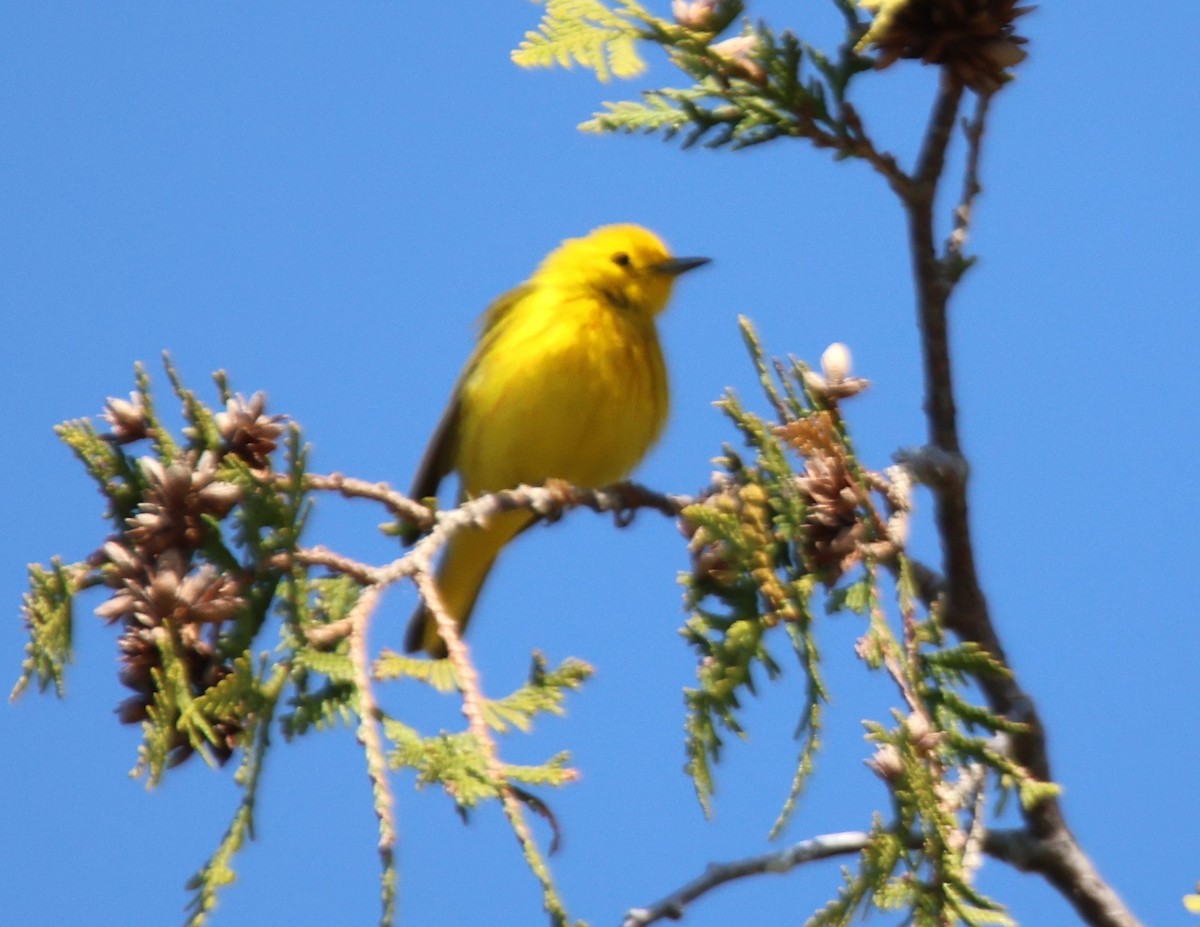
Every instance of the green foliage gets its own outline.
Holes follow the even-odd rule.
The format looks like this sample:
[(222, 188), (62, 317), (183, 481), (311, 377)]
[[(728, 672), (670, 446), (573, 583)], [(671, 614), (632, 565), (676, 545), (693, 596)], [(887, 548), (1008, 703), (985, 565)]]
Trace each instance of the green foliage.
[(752, 330), (743, 322), (743, 331), (773, 416), (752, 413), (731, 393), (719, 404), (741, 435), (744, 449), (725, 448), (717, 482), (682, 514), (691, 534), (692, 571), (683, 577), (690, 614), (682, 633), (698, 654), (697, 687), (686, 690), (688, 771), (707, 810), (726, 734), (745, 735), (738, 715), (746, 697), (783, 672), (768, 643), (783, 628), (807, 682), (798, 729), (802, 744), (792, 787), (772, 834), (785, 825), (812, 770), (820, 741), (822, 704), (828, 699), (817, 644), (818, 612), (847, 611), (864, 623), (856, 652), (869, 671), (887, 673), (905, 706), (886, 722), (864, 721), (876, 753), (869, 763), (888, 787), (889, 815), (877, 814), (869, 842), (835, 899), (808, 921), (812, 925), (848, 925), (867, 908), (907, 911), (911, 924), (1010, 924), (1000, 905), (975, 891), (972, 882), (989, 803), (1015, 793), (1026, 807), (1056, 792), (1055, 785), (1038, 781), (1010, 757), (1006, 738), (1024, 733), (1024, 725), (997, 715), (972, 697), (974, 681), (1009, 672), (977, 644), (948, 642), (940, 622), (939, 602), (918, 600), (913, 565), (888, 528), (906, 504), (884, 474), (872, 473), (858, 461), (842, 412), (841, 402), (864, 386), (847, 381), (833, 387), (797, 363), (767, 362)]
[(713, 22), (701, 29), (687, 28), (654, 16), (635, 4), (622, 2), (611, 8), (596, 0), (550, 0), (539, 32), (529, 34), (513, 59), (523, 67), (581, 64), (606, 80), (610, 70), (620, 76), (634, 76), (645, 68), (635, 48), (640, 41), (663, 49), (671, 63), (693, 82), (688, 86), (646, 90), (639, 100), (604, 103), (605, 110), (579, 126), (583, 131), (660, 134), (667, 140), (681, 134), (685, 148), (703, 140), (708, 147), (756, 145), (782, 137), (805, 138), (846, 158), (866, 155), (860, 126), (846, 98), (852, 79), (873, 64), (859, 53), (858, 41), (865, 29), (852, 2), (836, 2), (846, 22), (845, 38), (834, 55), (829, 55), (787, 31), (778, 34), (762, 24), (745, 26), (738, 38), (714, 41), (740, 13), (741, 3), (721, 4), (713, 14)]
[[(726, 474), (708, 496), (682, 513), (684, 520), (693, 527), (692, 546), (696, 569), (685, 580), (685, 605), (691, 613), (682, 633), (699, 655), (698, 687), (685, 690), (687, 770), (706, 811), (714, 790), (713, 765), (719, 761), (724, 743), (721, 731), (744, 735), (737, 717), (743, 694), (756, 694), (756, 672), (770, 680), (780, 675), (781, 667), (765, 643), (776, 629), (785, 627), (790, 648), (806, 678), (806, 697), (796, 727), (803, 742), (792, 785), (773, 831), (778, 831), (789, 816), (812, 768), (820, 737), (821, 707), (826, 697), (813, 625), (812, 599), (820, 584), (820, 576), (805, 564), (802, 548), (795, 542), (806, 533), (807, 505), (778, 429), (744, 408), (731, 393), (719, 405), (736, 426), (754, 457), (749, 463), (729, 447), (719, 462)], [(792, 422), (818, 411), (802, 389), (770, 381), (758, 342), (745, 321), (742, 329), (773, 405)]]
[(35, 679), (41, 692), (53, 683), (57, 696), (62, 697), (65, 689), (65, 666), (72, 660), (73, 616), (73, 600), (78, 589), (74, 577), (83, 575), (86, 569), (82, 563), (64, 567), (56, 557), (48, 568), (38, 565), (28, 566), (30, 586), (22, 601), (22, 612), (29, 635), (20, 676), (9, 697), (16, 699)]
[[(550, 851), (558, 844), (558, 823), (546, 803), (531, 792), (528, 787), (561, 787), (575, 781), (577, 773), (567, 765), (569, 757), (564, 751), (533, 767), (499, 762), (479, 729), (424, 735), (398, 719), (381, 715), (383, 735), (392, 746), (387, 755), (388, 768), (413, 770), (418, 787), (440, 785), (463, 817), (483, 801), (500, 801), (522, 848), (527, 863), (541, 885), (544, 905), (553, 925), (566, 925), (570, 921), (545, 860), (518, 812), (522, 806), (544, 818), (555, 832)], [(477, 712), (482, 724), (503, 733), (513, 728), (527, 732), (538, 714), (561, 714), (565, 693), (578, 688), (592, 673), (590, 666), (571, 658), (551, 670), (536, 653), (527, 683), (501, 699), (484, 699)], [(381, 662), (389, 678), (408, 678), (438, 687), (441, 681), (421, 667), (422, 661), (407, 661), (393, 654)]]
[(355, 710), (357, 691), (354, 684), (327, 682), (314, 688), (311, 683), (289, 700), (290, 711), (281, 716), (282, 730), (287, 738), (303, 735), (311, 729), (319, 731), (337, 727), (353, 727), (356, 721)]
[(786, 31), (778, 35), (762, 24), (742, 33), (746, 49), (733, 59), (722, 56), (721, 51), (687, 36), (672, 43), (672, 61), (695, 82), (689, 87), (646, 90), (639, 102), (605, 103), (605, 110), (579, 127), (588, 132), (662, 133), (666, 140), (683, 131), (684, 148), (703, 140), (707, 147), (748, 147), (783, 137), (806, 138), (824, 147), (842, 148), (844, 156), (855, 154), (853, 140), (855, 125), (852, 114), (842, 109), (852, 77), (869, 67), (869, 63), (844, 45), (835, 60)]
[(871, 902), (873, 895), (878, 907), (887, 908), (886, 895), (889, 875), (894, 871), (906, 852), (906, 842), (883, 824), (877, 815), (872, 825), (869, 844), (861, 851), (857, 871), (842, 867), (843, 883), (836, 898), (819, 910), (805, 923), (805, 927), (846, 927), (853, 922), (857, 913)]
[(246, 841), (254, 837), (254, 815), (261, 773), (268, 746), (272, 717), (287, 680), (287, 668), (276, 664), (269, 679), (258, 679), (252, 690), (258, 698), (257, 710), (252, 716), (252, 726), (245, 741), (248, 747), (244, 752), (236, 778), (242, 789), (241, 799), (232, 819), (217, 848), (205, 864), (188, 882), (186, 888), (194, 893), (187, 906), (189, 927), (199, 927), (216, 906), (218, 891), (237, 880), (232, 861)]
[(523, 67), (567, 67), (577, 64), (593, 71), (601, 81), (606, 81), (613, 75), (623, 78), (635, 77), (646, 69), (636, 49), (637, 40), (645, 36), (645, 29), (638, 24), (651, 21), (652, 17), (640, 6), (630, 0), (620, 0), (614, 10), (599, 0), (547, 0), (545, 14), (538, 30), (529, 32), (517, 50), (512, 53), (513, 61)]
[(288, 578), (277, 607), (285, 620), (286, 640), (293, 653), (290, 662), (291, 680), (295, 690), (288, 703), (290, 709), (281, 715), (282, 730), (288, 739), (307, 733), (310, 729), (323, 730), (338, 726), (353, 727), (356, 721), (356, 698), (355, 672), (345, 638), (341, 638), (328, 648), (310, 646), (305, 631), (330, 625), (347, 619), (359, 596), (360, 586), (349, 577), (337, 575), (312, 578), (304, 569), (294, 569)]
[(385, 648), (374, 666), (374, 677), (382, 682), (403, 678), (409, 678), (428, 684), (440, 693), (446, 693), (457, 690), (458, 685), (452, 664), (446, 660), (432, 660), (404, 655)]
[[(382, 923), (393, 919), (398, 879), (391, 846), (395, 827), (387, 768), (412, 768), (420, 785), (438, 784), (452, 796), (461, 812), (491, 799), (504, 804), (551, 911), (567, 919), (544, 862), (514, 809), (525, 807), (554, 823), (546, 804), (529, 789), (563, 786), (577, 777), (561, 753), (536, 766), (507, 765), (475, 729), (424, 737), (376, 708), (373, 685), (408, 678), (467, 699), (456, 673), (446, 661), (419, 660), (384, 651), (372, 666), (354, 640), (361, 630), (371, 567), (304, 548), (300, 542), (315, 500), (300, 430), (265, 412), (265, 398), (234, 395), (223, 373), (216, 376), (220, 410), (206, 405), (166, 360), (167, 374), (179, 403), (182, 426), (176, 434), (158, 413), (149, 377), (139, 365), (130, 400), (110, 400), (104, 416), (112, 429), (103, 433), (87, 419), (66, 423), (57, 430), (107, 498), (113, 531), (83, 563), (32, 567), (23, 609), (30, 638), (14, 696), (33, 683), (62, 692), (71, 649), (74, 602), (86, 590), (103, 586), (108, 596), (96, 613), (120, 630), (121, 680), (134, 692), (118, 710), (123, 721), (142, 724), (137, 770), (154, 786), (174, 767), (198, 753), (211, 767), (225, 764), (237, 753), (240, 801), (215, 852), (189, 882), (189, 927), (205, 924), (223, 888), (235, 882), (234, 858), (253, 834), (258, 787), (276, 718), (286, 740), (335, 726), (352, 726), (362, 745), (380, 825)], [(550, 670), (539, 656), (525, 685), (502, 699), (481, 699), (477, 717), (483, 731), (528, 731), (538, 713), (562, 714), (564, 698), (591, 674), (590, 667), (572, 659)], [(391, 746), (388, 754), (373, 732), (379, 724)]]
[(563, 714), (563, 702), (568, 691), (577, 690), (594, 672), (585, 662), (569, 658), (553, 670), (548, 670), (543, 657), (535, 654), (528, 681), (525, 685), (504, 698), (486, 701), (482, 715), (490, 727), (500, 733), (506, 733), (511, 727), (528, 733), (534, 718), (539, 713)]
[(863, 49), (879, 38), (887, 34), (892, 27), (897, 17), (906, 7), (911, 5), (914, 0), (856, 0), (859, 6), (873, 15), (872, 21), (869, 28), (862, 35), (858, 43), (858, 48)]
[[(498, 799), (515, 784), (562, 786), (574, 780), (575, 772), (566, 766), (567, 755), (563, 752), (537, 766), (491, 765), (485, 745), (471, 730), (424, 736), (399, 720), (383, 716), (383, 732), (393, 746), (387, 758), (392, 769), (409, 768), (416, 773), (418, 786), (440, 784), (463, 813), (483, 800)], [(579, 688), (594, 671), (586, 663), (570, 658), (551, 670), (540, 655), (535, 654), (527, 683), (505, 697), (483, 700), (479, 715), (490, 728), (502, 734), (514, 729), (528, 732), (539, 714), (562, 715), (565, 694)], [(441, 679), (435, 679), (427, 668), (446, 661), (413, 660), (392, 654), (376, 666), (386, 665), (387, 678), (407, 678), (440, 688)]]
[(348, 654), (344, 652), (344, 647), (340, 647), (332, 652), (309, 648), (298, 650), (295, 656), (295, 667), (299, 670), (308, 670), (326, 677), (331, 683), (354, 684), (354, 667)]
[(468, 810), (483, 800), (500, 798), (502, 784), (489, 775), (487, 758), (483, 747), (474, 734), (467, 732), (450, 734), (445, 732), (425, 737), (409, 726), (397, 720), (387, 718), (383, 719), (383, 734), (394, 745), (387, 758), (391, 769), (410, 769), (415, 772), (418, 786), (440, 784), (461, 810)]
[[(907, 852), (897, 855), (880, 850), (872, 856), (868, 876), (854, 882), (864, 894), (869, 888), (874, 906), (909, 910), (913, 924), (1011, 924), (1000, 905), (977, 892), (970, 884), (980, 851), (978, 844), (989, 776), (1003, 793), (1016, 778), (1027, 784), (1032, 778), (1005, 755), (994, 734), (1019, 730), (1019, 726), (970, 701), (960, 689), (968, 680), (963, 670), (987, 674), (1004, 671), (993, 658), (972, 645), (945, 646), (935, 609), (922, 618), (910, 593), (909, 563), (899, 554), (896, 589), (901, 628), (898, 634), (887, 619), (877, 564), (869, 560), (864, 565), (868, 629), (858, 648), (867, 665), (889, 673), (903, 697), (909, 713), (895, 712), (892, 726), (867, 721), (868, 740), (878, 748), (870, 764), (889, 787), (893, 814), (889, 843), (903, 842)], [(891, 860), (891, 868), (879, 868), (882, 859)]]

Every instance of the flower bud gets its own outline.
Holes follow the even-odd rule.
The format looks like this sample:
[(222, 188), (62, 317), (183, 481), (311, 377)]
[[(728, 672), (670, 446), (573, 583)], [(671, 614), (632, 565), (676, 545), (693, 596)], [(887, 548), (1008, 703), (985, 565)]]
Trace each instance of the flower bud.
[(739, 77), (760, 85), (765, 85), (767, 78), (765, 67), (754, 57), (760, 48), (760, 41), (757, 35), (748, 34), (727, 39), (710, 46), (709, 50), (717, 56), (727, 67), (727, 76)]
[(828, 346), (821, 356), (821, 368), (827, 380), (836, 383), (846, 379), (852, 367), (852, 357), (849, 349), (844, 343), (836, 342)]

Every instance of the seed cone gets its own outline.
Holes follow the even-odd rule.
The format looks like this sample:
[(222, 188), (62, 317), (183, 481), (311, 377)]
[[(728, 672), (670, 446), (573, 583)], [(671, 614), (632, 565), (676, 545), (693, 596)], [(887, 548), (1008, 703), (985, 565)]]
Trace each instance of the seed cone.
[(240, 457), (255, 469), (269, 469), (271, 465), (270, 456), (277, 446), (279, 437), (284, 431), (283, 415), (265, 415), (266, 395), (258, 392), (248, 399), (240, 395), (229, 398), (225, 411), (215, 415), (215, 422), (224, 442), (226, 452)]
[(992, 93), (1011, 78), (1008, 69), (1022, 61), (1027, 54), (1022, 47), (1028, 40), (1015, 33), (1015, 21), (1032, 10), (1032, 6), (1017, 6), (1017, 0), (859, 0), (860, 6), (876, 15), (871, 27), (859, 42), (858, 51), (871, 46), (880, 53), (878, 67), (886, 67), (901, 58), (918, 59), (928, 64), (944, 65), (965, 85), (980, 93)]
[[(139, 723), (147, 718), (163, 673), (163, 647), (168, 648), (181, 662), (189, 695), (198, 697), (231, 672), (216, 652), (214, 642), (222, 624), (236, 615), (245, 604), (235, 580), (207, 565), (191, 570), (178, 549), (166, 550), (152, 565), (139, 561), (135, 553), (112, 541), (104, 549), (115, 569), (108, 579), (118, 590), (95, 611), (108, 622), (123, 621), (124, 629), (118, 644), (121, 656), (120, 681), (135, 693), (118, 705), (118, 716), (123, 723)], [(242, 726), (236, 719), (211, 718), (207, 720), (216, 737), (209, 745), (219, 763), (230, 758)], [(173, 766), (194, 752), (182, 733), (170, 752)]]
[(189, 551), (201, 547), (208, 530), (203, 516), (224, 518), (239, 500), (240, 492), (237, 485), (216, 479), (216, 464), (211, 454), (205, 453), (195, 460), (187, 456), (165, 467), (155, 458), (143, 457), (139, 462), (147, 484), (144, 498), (126, 524), (126, 535), (129, 541), (144, 554), (152, 557), (174, 548)]
[(807, 458), (804, 475), (796, 480), (807, 500), (803, 544), (804, 561), (812, 570), (820, 572), (827, 583), (835, 582), (855, 558), (865, 531), (858, 516), (858, 495), (851, 475), (842, 459), (832, 456)]

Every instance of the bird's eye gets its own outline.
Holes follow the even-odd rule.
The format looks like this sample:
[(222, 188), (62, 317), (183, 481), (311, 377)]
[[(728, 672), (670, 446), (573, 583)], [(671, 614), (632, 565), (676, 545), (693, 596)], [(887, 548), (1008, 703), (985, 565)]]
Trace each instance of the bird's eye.
[(631, 262), (630, 256), (626, 253), (622, 252), (618, 252), (612, 256), (612, 261), (617, 265), (621, 267), (628, 267)]

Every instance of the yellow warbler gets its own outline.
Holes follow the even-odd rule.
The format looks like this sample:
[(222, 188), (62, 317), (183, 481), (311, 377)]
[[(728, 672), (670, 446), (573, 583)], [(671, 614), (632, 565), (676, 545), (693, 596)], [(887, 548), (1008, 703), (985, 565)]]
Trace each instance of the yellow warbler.
[[(708, 262), (708, 258), (674, 258), (656, 235), (636, 225), (609, 225), (564, 242), (544, 259), (530, 279), (498, 299), (482, 316), (478, 343), (459, 379), (417, 471), (411, 495), (418, 499), (434, 495), (442, 478), (456, 469), (464, 498), (556, 477), (584, 487), (600, 487), (626, 477), (659, 436), (668, 411), (668, 384), (654, 319), (667, 305), (677, 275)], [(464, 628), (489, 570), (504, 545), (537, 518), (527, 511), (495, 515), (485, 526), (461, 531), (449, 542), (437, 574), (438, 587), (449, 614)], [(422, 605), (411, 619), (405, 641), (408, 652), (424, 649), (433, 656), (444, 656), (445, 648), (430, 612)]]

